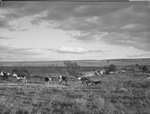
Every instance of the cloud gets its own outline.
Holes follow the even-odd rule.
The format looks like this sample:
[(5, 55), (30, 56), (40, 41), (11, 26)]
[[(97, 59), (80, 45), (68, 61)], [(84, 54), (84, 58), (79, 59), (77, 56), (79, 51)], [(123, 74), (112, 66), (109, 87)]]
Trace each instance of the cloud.
[[(52, 26), (56, 29), (60, 29), (64, 31), (75, 31), (70, 37), (78, 40), (87, 42), (93, 41), (102, 42), (106, 43), (110, 45), (131, 46), (137, 49), (145, 51), (150, 51), (150, 33), (149, 35), (150, 27), (150, 18), (149, 14), (150, 10), (150, 2), (142, 2), (112, 3), (75, 3), (66, 3), (56, 2), (52, 3), (48, 2), (14, 2), (8, 1), (10, 2), (4, 2), (4, 9), (8, 12), (3, 14), (4, 19), (0, 20), (0, 26), (10, 28), (9, 23), (10, 20), (16, 19), (28, 16), (32, 16), (33, 18), (31, 22), (34, 26), (34, 24), (38, 25), (40, 22), (44, 21), (51, 22), (55, 23), (55, 26)], [(61, 49), (60, 52), (64, 52)], [(79, 53), (81, 52), (76, 52)]]
[(32, 50), (34, 49), (26, 48), (16, 48), (4, 46), (0, 46), (0, 58), (3, 60), (12, 60), (12, 59), (16, 60), (14, 59), (18, 60), (22, 59), (23, 61), (25, 58), (29, 58), (32, 57), (30, 58), (37, 56), (41, 54)]
[(128, 57), (132, 57), (130, 58), (135, 57), (145, 57), (143, 58), (148, 57), (150, 57), (150, 53), (149, 52), (146, 52), (142, 53), (135, 53), (128, 55), (126, 56)]
[[(131, 46), (137, 49), (145, 51), (150, 51), (150, 36), (149, 32), (150, 30), (149, 17), (149, 13), (150, 7), (146, 5), (139, 5), (137, 6), (133, 4), (134, 5), (124, 9), (121, 9), (116, 11), (105, 15), (99, 16), (95, 18), (90, 17), (84, 18), (77, 18), (69, 19), (69, 18), (62, 23), (56, 28), (60, 28), (63, 30), (68, 30), (66, 31), (74, 30), (78, 32), (76, 33), (80, 32), (80, 34), (75, 34), (74, 32), (71, 36), (76, 39), (82, 41), (98, 41), (107, 43), (111, 45)], [(140, 10), (134, 10), (139, 8), (140, 9), (146, 9), (142, 11)]]
[(102, 32), (97, 33), (99, 32), (75, 32), (70, 34), (69, 34), (71, 38), (73, 38), (81, 41), (90, 43), (93, 42), (97, 42), (101, 41), (102, 42), (101, 38), (102, 38), (108, 33)]
[(78, 54), (92, 53), (106, 52), (105, 51), (107, 50), (96, 49), (90, 50), (79, 47), (65, 47), (63, 46), (58, 49), (45, 49), (48, 50), (59, 53), (65, 53)]
[(129, 33), (121, 33), (117, 32), (114, 32), (106, 34), (103, 36), (103, 40), (108, 43), (114, 45), (129, 46), (133, 47), (140, 50), (146, 51), (150, 51), (150, 40), (149, 38), (150, 34), (146, 32), (141, 33), (137, 33), (137, 36), (134, 36), (133, 34), (133, 36)]
[[(22, 18), (28, 16), (33, 16), (35, 20), (51, 20), (60, 21), (68, 19), (68, 17), (81, 17), (98, 16), (103, 15), (107, 13), (110, 13), (114, 11), (122, 9), (127, 7), (127, 5), (123, 5), (123, 3), (112, 3), (114, 4), (103, 3), (99, 4), (95, 3), (74, 3), (68, 2), (70, 3), (56, 2), (51, 3), (49, 2), (39, 2), (29, 1), (31, 2), (23, 1), (24, 2), (16, 1), (14, 2), (10, 1), (7, 1), (3, 2), (3, 11), (7, 12), (8, 13), (3, 13), (3, 17), (4, 16), (8, 19), (13, 19)], [(46, 10), (46, 15), (41, 16)], [(118, 5), (117, 6), (117, 7), (114, 6)]]

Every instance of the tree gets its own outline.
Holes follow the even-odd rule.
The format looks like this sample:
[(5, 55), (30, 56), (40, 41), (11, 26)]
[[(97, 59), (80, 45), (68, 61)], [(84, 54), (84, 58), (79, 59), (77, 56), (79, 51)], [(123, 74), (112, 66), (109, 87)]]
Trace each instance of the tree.
[(145, 72), (149, 69), (145, 66), (143, 66), (142, 69), (143, 72)]
[(109, 72), (111, 71), (115, 72), (117, 69), (115, 65), (113, 64), (111, 64), (111, 66), (110, 64), (108, 68)]
[(13, 74), (14, 73), (17, 73), (19, 75), (29, 75), (30, 74), (28, 70), (26, 68), (20, 67), (18, 68), (16, 68), (12, 69)]
[(71, 75), (77, 77), (80, 75), (79, 71), (80, 67), (77, 63), (73, 63), (70, 61), (64, 61), (64, 64), (66, 67), (67, 72), (70, 78)]

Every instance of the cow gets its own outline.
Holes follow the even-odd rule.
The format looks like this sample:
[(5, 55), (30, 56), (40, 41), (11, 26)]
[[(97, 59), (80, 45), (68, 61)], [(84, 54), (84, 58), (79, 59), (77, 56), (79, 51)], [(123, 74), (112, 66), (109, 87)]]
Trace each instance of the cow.
[(2, 70), (0, 73), (0, 75), (4, 81), (4, 75)]
[(8, 72), (7, 71), (7, 75), (10, 76), (12, 74)]
[(94, 75), (97, 76), (99, 75), (99, 72), (94, 72)]
[(150, 78), (150, 77), (147, 77), (148, 81)]
[(49, 83), (52, 79), (48, 77), (45, 77), (45, 80), (46, 84), (50, 84)]
[(1, 71), (0, 74), (0, 76), (4, 76), (3, 71)]
[(82, 84), (86, 83), (88, 86), (89, 83), (93, 83), (92, 82), (89, 78), (85, 77), (78, 77), (78, 80), (81, 80)]
[(123, 70), (122, 68), (121, 73), (126, 73), (126, 70)]
[(63, 81), (66, 82), (67, 85), (67, 80), (68, 80), (67, 76), (60, 75), (59, 78), (59, 82), (62, 83)]
[(21, 80), (23, 80), (23, 83), (27, 83), (27, 79), (25, 75), (24, 77), (21, 77)]
[(7, 72), (1, 71), (1, 75), (3, 78), (3, 80), (8, 79), (9, 74), (8, 76)]
[(115, 72), (114, 71), (110, 71), (109, 74), (114, 74)]
[(21, 80), (23, 80), (23, 83), (27, 83), (27, 79), (25, 75), (26, 74), (19, 74), (13, 73), (12, 77), (13, 76), (16, 77), (18, 81)]
[(98, 73), (101, 75), (103, 75), (107, 72), (103, 69), (99, 71), (98, 69)]

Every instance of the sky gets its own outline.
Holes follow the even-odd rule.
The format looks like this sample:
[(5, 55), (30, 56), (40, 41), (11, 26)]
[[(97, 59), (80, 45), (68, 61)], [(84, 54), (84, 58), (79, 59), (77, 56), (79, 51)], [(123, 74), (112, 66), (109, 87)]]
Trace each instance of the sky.
[(45, 2), (37, 1), (3, 1), (1, 5), (0, 14), (0, 61), (36, 61), (71, 60), (84, 60), (90, 59), (101, 60), (105, 59), (138, 58), (150, 58), (150, 2), (84, 2), (53, 2), (43, 1)]

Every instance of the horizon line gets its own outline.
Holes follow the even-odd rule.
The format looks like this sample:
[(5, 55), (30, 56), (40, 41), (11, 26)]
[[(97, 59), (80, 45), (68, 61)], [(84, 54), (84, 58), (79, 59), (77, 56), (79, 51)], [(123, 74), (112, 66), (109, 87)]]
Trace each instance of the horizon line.
[(1, 62), (41, 62), (54, 61), (98, 61), (111, 60), (132, 60), (139, 59), (137, 60), (144, 59), (150, 59), (150, 58), (115, 58), (113, 59), (83, 59), (79, 60), (81, 59), (73, 60), (68, 60), (70, 59), (66, 60), (34, 60), (36, 61), (32, 60), (18, 60), (8, 61), (6, 60), (7, 61), (3, 60), (5, 61), (0, 61)]

